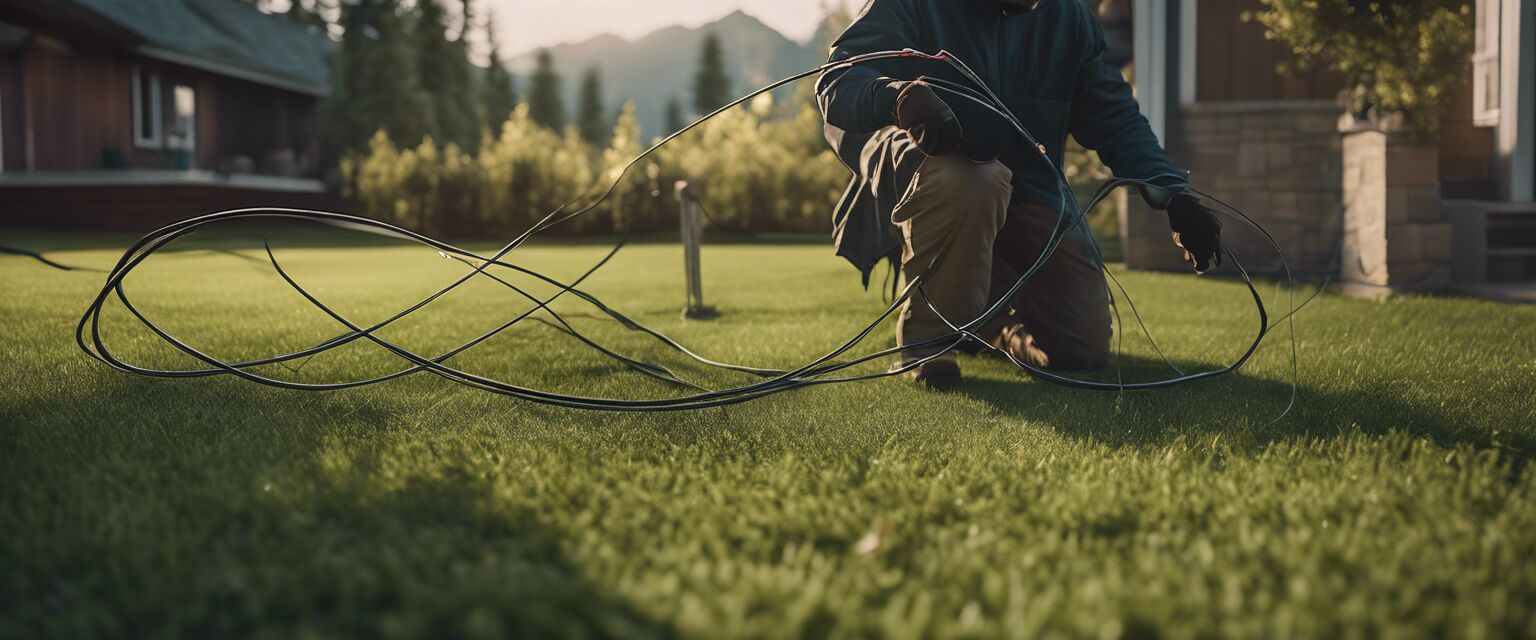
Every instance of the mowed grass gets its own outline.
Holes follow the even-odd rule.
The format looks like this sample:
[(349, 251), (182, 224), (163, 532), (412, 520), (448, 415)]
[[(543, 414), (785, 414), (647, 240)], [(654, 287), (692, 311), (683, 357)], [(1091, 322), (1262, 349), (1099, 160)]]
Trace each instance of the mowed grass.
[[(347, 636), (1033, 637), (1386, 636), (1520, 637), (1536, 630), (1536, 308), (1450, 298), (1403, 298), (1377, 303), (1324, 295), (1297, 318), (1301, 379), (1295, 408), (1277, 422), (1290, 397), (1290, 343), (1278, 332), (1241, 374), (1169, 390), (1121, 395), (1069, 390), (1030, 380), (996, 360), (964, 357), (967, 384), (956, 393), (928, 393), (896, 379), (804, 389), (725, 409), (663, 414), (592, 413), (541, 406), (471, 390), (427, 374), (348, 392), (280, 391), (227, 377), (162, 381), (115, 372), (79, 354), (71, 332), (102, 276), (54, 271), (24, 258), (0, 256), (0, 637)], [(724, 245), (704, 249), (705, 295), (723, 314), (710, 322), (681, 319), (681, 254), (674, 244), (630, 246), (585, 286), (615, 307), (718, 360), (789, 367), (829, 351), (878, 314), (884, 304), (824, 244)], [(232, 244), (245, 256), (185, 250), (154, 258), (126, 284), (137, 305), (168, 330), (223, 359), (251, 358), (304, 347), (342, 332), (274, 276), (258, 245)], [(277, 242), (277, 254), (300, 282), (358, 322), (377, 321), (465, 271), (422, 248)], [(1257, 326), (1251, 302), (1239, 283), (1174, 274), (1121, 274), (1170, 359), (1189, 371), (1236, 358)], [(628, 370), (547, 326), (527, 321), (451, 362), (467, 370), (524, 385), (579, 394), (640, 398), (684, 393)], [(447, 350), (527, 308), (527, 302), (495, 284), (479, 281), (382, 334), (427, 355)], [(666, 365), (707, 387), (751, 380), (698, 367), (570, 300), (556, 306), (603, 345)], [(261, 373), (317, 383), (387, 373), (402, 363), (364, 344)], [(106, 341), (121, 357), (145, 366), (192, 366), (114, 304), (102, 325)], [(603, 245), (544, 245), (514, 253), (518, 262), (569, 279), (604, 254)], [(117, 241), (6, 233), (8, 245), (88, 247), (50, 255), (61, 262), (109, 266)], [(1168, 375), (1136, 332), (1125, 335), (1127, 379)], [(1272, 282), (1262, 288), (1273, 307), (1286, 302)], [(892, 344), (886, 326), (863, 349)]]

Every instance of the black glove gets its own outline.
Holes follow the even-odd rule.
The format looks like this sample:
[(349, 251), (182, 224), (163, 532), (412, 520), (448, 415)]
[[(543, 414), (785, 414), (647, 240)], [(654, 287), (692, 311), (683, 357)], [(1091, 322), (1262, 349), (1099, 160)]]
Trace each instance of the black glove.
[(894, 105), (893, 116), (896, 126), (907, 131), (920, 150), (928, 156), (942, 155), (958, 148), (963, 137), (963, 130), (958, 119), (947, 103), (926, 83), (921, 81), (900, 82), (901, 88)]
[(1196, 273), (1204, 273), (1214, 265), (1222, 264), (1222, 252), (1220, 242), (1221, 223), (1215, 213), (1195, 196), (1181, 192), (1173, 196), (1166, 209), (1175, 244), (1185, 251), (1185, 260), (1193, 263)]

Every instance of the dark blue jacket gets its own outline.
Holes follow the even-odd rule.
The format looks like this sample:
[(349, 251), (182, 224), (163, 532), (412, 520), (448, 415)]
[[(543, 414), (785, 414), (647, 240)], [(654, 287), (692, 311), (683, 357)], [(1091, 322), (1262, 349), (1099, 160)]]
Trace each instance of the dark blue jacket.
[[(909, 48), (928, 53), (949, 50), (980, 76), (1042, 144), (1059, 167), (1068, 133), (1098, 156), (1119, 177), (1152, 178), (1163, 187), (1185, 186), (1184, 174), (1169, 161), (1119, 71), (1103, 63), (1106, 40), (1097, 18), (1082, 0), (1043, 0), (1035, 11), (1018, 11), (994, 0), (869, 0), (859, 16), (834, 44), (830, 57), (834, 61), (865, 53)], [(877, 261), (899, 250), (900, 239), (889, 224), (890, 194), (877, 194), (870, 177), (884, 159), (876, 133), (893, 124), (891, 112), (897, 90), (889, 85), (895, 80), (913, 80), (925, 75), (972, 86), (945, 63), (913, 59), (881, 60), (824, 74), (816, 85), (829, 143), (855, 175), (836, 211), (834, 221), (838, 252), (867, 274)], [(944, 92), (939, 93), (958, 113), (968, 149), (984, 141), (1010, 140), (999, 158), (1013, 171), (1014, 201), (1060, 206), (1060, 195), (1051, 171), (1001, 119), (984, 116)]]

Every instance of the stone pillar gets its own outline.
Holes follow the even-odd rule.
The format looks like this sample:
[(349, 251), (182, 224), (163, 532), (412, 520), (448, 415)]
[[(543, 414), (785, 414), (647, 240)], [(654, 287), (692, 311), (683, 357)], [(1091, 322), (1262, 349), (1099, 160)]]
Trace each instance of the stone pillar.
[(1343, 135), (1343, 173), (1344, 239), (1341, 254), (1339, 290), (1352, 294), (1376, 298), (1398, 292), (1431, 291), (1445, 288), (1450, 284), (1452, 232), (1440, 203), (1439, 156), (1437, 141), (1403, 131), (1399, 119), (1364, 121), (1347, 116), (1340, 119), (1340, 131)]

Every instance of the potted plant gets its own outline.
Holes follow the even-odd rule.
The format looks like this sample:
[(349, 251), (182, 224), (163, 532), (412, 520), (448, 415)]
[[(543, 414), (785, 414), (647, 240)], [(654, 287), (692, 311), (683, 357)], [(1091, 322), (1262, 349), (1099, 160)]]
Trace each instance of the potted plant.
[(1344, 234), (1340, 269), (1345, 289), (1375, 295), (1394, 291), (1436, 289), (1449, 284), (1450, 231), (1441, 214), (1438, 163), (1438, 133), (1442, 103), (1464, 82), (1473, 44), (1472, 0), (1263, 0), (1265, 8), (1243, 17), (1263, 24), (1268, 38), (1287, 44), (1295, 58), (1281, 67), (1326, 67), (1343, 78), (1341, 98), (1350, 112), (1339, 122), (1343, 141)]

